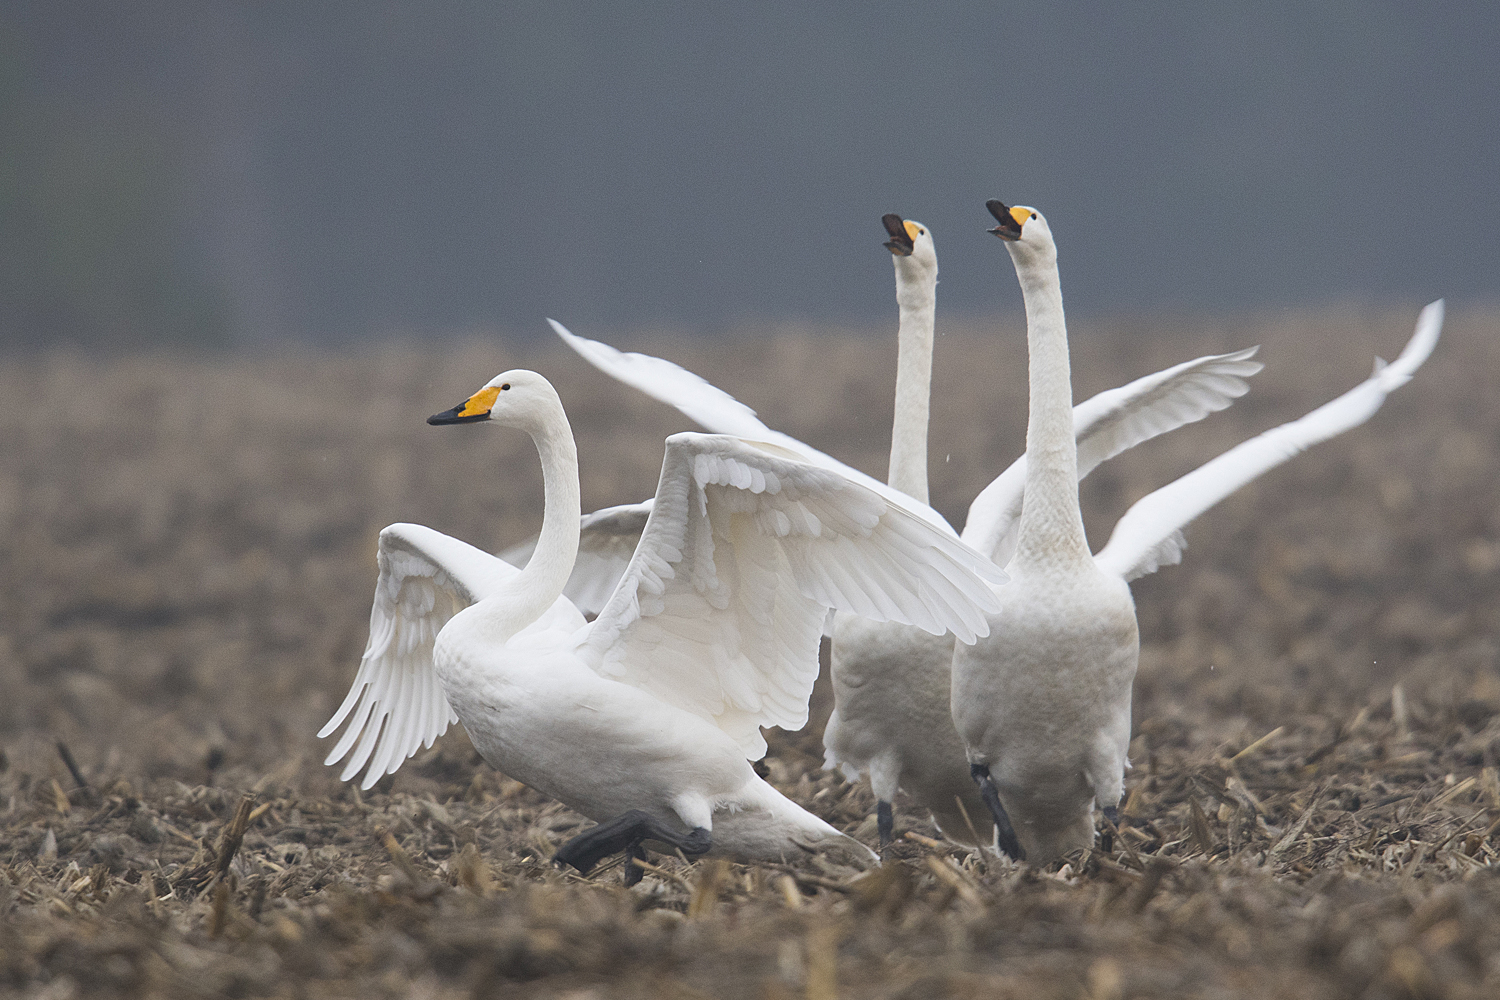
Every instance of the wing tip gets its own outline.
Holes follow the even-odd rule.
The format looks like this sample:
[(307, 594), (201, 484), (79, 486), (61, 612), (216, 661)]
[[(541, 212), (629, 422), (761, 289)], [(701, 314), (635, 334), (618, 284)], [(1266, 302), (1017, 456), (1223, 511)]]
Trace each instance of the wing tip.
[(1376, 376), (1381, 378), (1383, 387), (1388, 391), (1405, 384), (1433, 353), (1440, 337), (1445, 317), (1445, 299), (1440, 298), (1424, 306), (1417, 319), (1413, 333), (1401, 352), (1394, 361), (1382, 366), (1377, 357)]

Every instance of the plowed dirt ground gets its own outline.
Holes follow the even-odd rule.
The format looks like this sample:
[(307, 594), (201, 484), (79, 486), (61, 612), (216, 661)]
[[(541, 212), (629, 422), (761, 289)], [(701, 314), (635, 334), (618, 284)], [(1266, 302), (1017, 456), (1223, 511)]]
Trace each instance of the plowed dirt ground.
[[(414, 520), (497, 549), (540, 525), (540, 470), (525, 438), (492, 428), (430, 428), (422, 422), (506, 368), (525, 363), (556, 381), (579, 436), (585, 509), (644, 498), (655, 488), (663, 436), (687, 423), (547, 343), (518, 347), (504, 338), (320, 352), (98, 359), (63, 352), (4, 359), (0, 383), (0, 996), (1031, 997), (1500, 997), (1500, 431), (1500, 313), (1453, 314), (1434, 358), (1371, 422), (1263, 477), (1194, 523), (1184, 563), (1135, 584), (1143, 644), (1123, 828), (1058, 870), (1019, 868), (951, 847), (917, 811), (901, 811), (889, 864), (869, 875), (817, 860), (790, 869), (659, 859), (661, 872), (626, 890), (618, 866), (585, 880), (551, 866), (550, 853), (586, 821), (479, 763), (459, 728), (365, 795), (338, 783), (314, 734), (347, 690), (364, 643), (379, 527)], [(1097, 548), (1128, 504), (1250, 435), (1306, 412), (1366, 377), (1374, 354), (1395, 355), (1410, 332), (1416, 305), (1395, 311), (1331, 310), (1232, 321), (1080, 324), (1072, 331), (1077, 398), (1191, 357), (1261, 342), (1266, 369), (1232, 409), (1112, 460), (1084, 483), (1085, 516)], [(735, 391), (770, 423), (883, 477), (895, 354), (892, 332), (788, 329), (708, 345), (663, 337), (634, 340)], [(939, 324), (931, 462), (935, 504), (960, 524), (967, 501), (1022, 448), (1026, 361), (1021, 327)], [(819, 770), (825, 685), (806, 732), (774, 735), (768, 773), (783, 791), (836, 824), (873, 841), (870, 791)]]

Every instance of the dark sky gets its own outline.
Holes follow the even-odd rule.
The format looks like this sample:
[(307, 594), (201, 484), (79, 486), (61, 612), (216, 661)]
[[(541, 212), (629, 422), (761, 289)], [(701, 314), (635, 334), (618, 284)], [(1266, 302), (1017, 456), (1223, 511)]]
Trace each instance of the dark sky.
[(981, 204), (990, 196), (1040, 207), (1058, 237), (1069, 308), (1091, 314), (1240, 310), (1350, 298), (1389, 301), (1495, 298), (1500, 281), (1500, 7), (1492, 3), (1144, 4), (926, 3), (804, 4), (224, 3), (25, 1), (0, 18), (28, 95), (140, 127), (170, 150), (171, 204), (190, 262), (222, 289), (245, 336), (432, 332), (479, 327), (541, 332), (547, 314), (585, 331), (657, 325), (709, 331), (755, 319), (864, 323), (893, 315), (892, 274), (878, 217), (892, 210), (932, 226), (942, 266), (941, 311), (973, 315), (1017, 308), (1015, 278)]

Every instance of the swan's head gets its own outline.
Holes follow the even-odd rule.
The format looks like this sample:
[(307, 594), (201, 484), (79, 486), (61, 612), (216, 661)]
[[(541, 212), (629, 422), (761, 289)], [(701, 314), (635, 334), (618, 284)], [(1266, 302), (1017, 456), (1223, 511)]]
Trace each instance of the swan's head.
[(530, 429), (548, 414), (561, 411), (561, 402), (551, 383), (538, 373), (523, 369), (514, 369), (498, 375), (477, 392), (455, 407), (429, 417), (427, 423), (434, 425), (473, 423), (492, 421), (508, 426)]
[(935, 267), (936, 257), (932, 237), (926, 226), (913, 220), (903, 220), (899, 215), (893, 213), (882, 216), (882, 223), (891, 239), (882, 244), (897, 258), (911, 258), (917, 261), (925, 262), (930, 261)]
[(915, 286), (919, 294), (930, 294), (938, 281), (938, 250), (934, 249), (932, 229), (892, 213), (879, 218), (891, 238), (885, 241), (885, 247), (895, 259), (895, 280)]
[(985, 205), (999, 224), (988, 231), (1007, 243), (1007, 247), (1017, 262), (1037, 260), (1055, 260), (1056, 247), (1046, 219), (1034, 209), (1026, 206), (1008, 206), (997, 199), (990, 199)]

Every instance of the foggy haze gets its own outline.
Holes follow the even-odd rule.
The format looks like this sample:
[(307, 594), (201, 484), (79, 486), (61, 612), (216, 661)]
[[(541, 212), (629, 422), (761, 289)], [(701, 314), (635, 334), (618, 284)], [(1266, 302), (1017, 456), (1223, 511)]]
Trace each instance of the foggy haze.
[(990, 197), (1037, 206), (1058, 235), (1068, 307), (1084, 314), (1243, 310), (1353, 299), (1418, 302), (1494, 298), (1500, 261), (1500, 12), (1492, 5), (1208, 5), (867, 4), (841, 12), (802, 4), (342, 4), (98, 3), (13, 3), (0, 16), (0, 119), (8, 136), (0, 164), (13, 179), (0, 204), (0, 320), (10, 343), (71, 337), (128, 343), (212, 328), (240, 342), (282, 336), (326, 338), (491, 328), (542, 336), (548, 314), (584, 332), (657, 326), (705, 333), (753, 320), (863, 323), (895, 316), (891, 269), (878, 217), (892, 210), (932, 227), (941, 263), (940, 314), (973, 315), (1018, 309), (1020, 293), (982, 202)]

